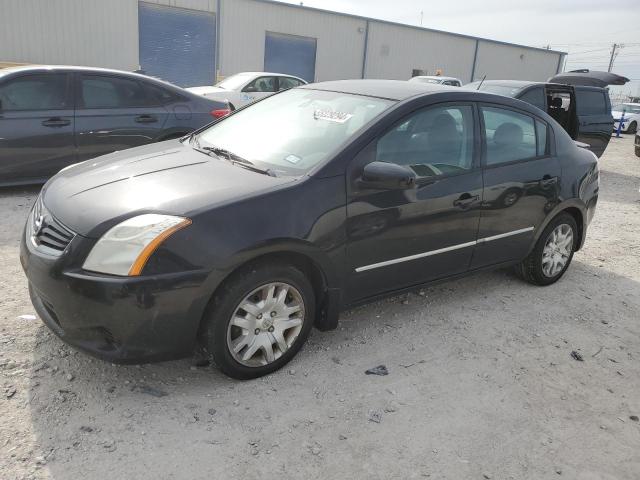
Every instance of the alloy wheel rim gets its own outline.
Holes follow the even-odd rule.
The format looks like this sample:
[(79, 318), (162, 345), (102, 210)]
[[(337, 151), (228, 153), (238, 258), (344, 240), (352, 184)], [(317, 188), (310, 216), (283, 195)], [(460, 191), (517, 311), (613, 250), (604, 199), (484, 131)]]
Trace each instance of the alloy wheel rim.
[(544, 275), (549, 278), (555, 277), (566, 267), (573, 249), (573, 230), (568, 224), (560, 224), (551, 233), (547, 239), (542, 254), (542, 270)]
[(304, 301), (301, 294), (296, 288), (289, 284), (281, 282), (273, 282), (260, 286), (244, 297), (235, 309), (227, 327), (227, 348), (235, 360), (242, 365), (250, 367), (258, 367), (267, 365), (275, 361), (288, 351), (297, 338), (302, 328), (305, 317), (305, 310)]

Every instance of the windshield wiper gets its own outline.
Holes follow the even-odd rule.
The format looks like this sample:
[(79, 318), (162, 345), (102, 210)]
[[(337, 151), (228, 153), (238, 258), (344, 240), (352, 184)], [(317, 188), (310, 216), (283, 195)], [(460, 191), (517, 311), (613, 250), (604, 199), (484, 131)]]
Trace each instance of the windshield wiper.
[(208, 154), (212, 153), (218, 157), (225, 159), (234, 165), (238, 165), (249, 170), (275, 177), (277, 176), (272, 170), (259, 168), (252, 162), (230, 151), (220, 147), (212, 146), (200, 146), (199, 142), (197, 142), (196, 149)]

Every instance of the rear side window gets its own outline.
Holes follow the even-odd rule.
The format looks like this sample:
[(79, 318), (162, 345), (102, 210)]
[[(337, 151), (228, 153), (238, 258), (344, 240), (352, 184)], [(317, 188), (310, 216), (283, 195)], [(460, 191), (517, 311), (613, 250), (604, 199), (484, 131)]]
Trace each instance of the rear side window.
[(545, 112), (545, 96), (544, 92), (542, 88), (537, 87), (527, 91), (519, 97), (519, 99), (537, 107)]
[(289, 77), (279, 77), (279, 91), (285, 90), (299, 86), (302, 84), (299, 80)]
[[(492, 165), (538, 157), (539, 146), (536, 136), (536, 127), (534, 119), (530, 116), (505, 109), (493, 107), (482, 107), (482, 111), (487, 149), (486, 156), (486, 165)], [(546, 146), (546, 130), (544, 139)]]
[(128, 79), (108, 76), (88, 75), (82, 75), (80, 83), (80, 99), (83, 106), (88, 109), (99, 108), (122, 108), (143, 107), (155, 104), (152, 99), (137, 81)]
[(9, 81), (0, 87), (0, 100), (2, 104), (2, 110), (9, 111), (50, 110), (71, 108), (68, 98), (68, 89), (67, 74), (63, 73), (53, 73), (51, 74), (40, 74), (24, 76)]
[(577, 88), (576, 91), (576, 106), (578, 115), (593, 115), (608, 114), (607, 104), (604, 91), (585, 90)]

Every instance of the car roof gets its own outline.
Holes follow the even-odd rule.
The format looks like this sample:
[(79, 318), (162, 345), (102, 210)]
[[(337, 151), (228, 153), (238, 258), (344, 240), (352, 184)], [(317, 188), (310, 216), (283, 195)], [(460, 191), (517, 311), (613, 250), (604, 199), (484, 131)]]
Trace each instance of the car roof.
[(265, 76), (282, 76), (294, 78), (302, 81), (308, 83), (303, 79), (294, 75), (284, 73), (270, 72), (247, 71), (245, 72), (238, 72), (232, 75), (225, 77), (225, 79), (233, 76), (240, 75), (252, 76), (256, 77)]
[(139, 78), (147, 81), (151, 80), (176, 89), (182, 89), (182, 88), (164, 80), (151, 76), (133, 72), (105, 68), (67, 65), (26, 65), (22, 66), (14, 66), (0, 69), (0, 78), (7, 75), (15, 73), (27, 73), (50, 72), (75, 72), (98, 73), (113, 74)]
[(427, 79), (444, 80), (458, 80), (459, 82), (459, 79), (455, 77), (433, 75), (435, 76), (427, 75), (419, 75), (411, 78), (423, 78)]
[(344, 80), (321, 82), (298, 87), (299, 88), (330, 91), (381, 98), (400, 101), (421, 94), (457, 90), (459, 87), (453, 87), (436, 84), (402, 81), (403, 80), (381, 80), (366, 79), (362, 80)]

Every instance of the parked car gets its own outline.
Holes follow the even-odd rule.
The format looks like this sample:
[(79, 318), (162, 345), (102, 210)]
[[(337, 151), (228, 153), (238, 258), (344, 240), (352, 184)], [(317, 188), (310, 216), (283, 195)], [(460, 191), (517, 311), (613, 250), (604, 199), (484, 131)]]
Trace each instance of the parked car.
[(603, 154), (610, 140), (613, 126), (613, 119), (608, 91), (604, 88), (588, 86), (579, 86), (551, 83), (508, 80), (488, 80), (466, 84), (465, 88), (504, 95), (522, 100), (531, 104), (546, 112), (559, 123), (562, 127), (573, 139), (587, 144), (589, 149), (599, 157)]
[(21, 262), (28, 278), (32, 302), (41, 319), (67, 343), (113, 362), (139, 362), (185, 356), (202, 346), (227, 375), (250, 379), (273, 371), (287, 363), (303, 345), (313, 325), (322, 330), (335, 329), (340, 309), (484, 269), (515, 265), (520, 276), (535, 285), (550, 285), (560, 279), (583, 242), (595, 210), (599, 188), (598, 162), (594, 154), (578, 146), (549, 115), (523, 101), (482, 92), (383, 80), (345, 80), (308, 85), (283, 92), (239, 110), (186, 138), (115, 153), (63, 170), (46, 184), (27, 220), (21, 244)]
[(454, 77), (436, 76), (415, 76), (408, 80), (411, 82), (437, 84), (459, 87), (462, 85), (461, 80)]
[(275, 73), (263, 72), (243, 72), (231, 76), (225, 79), (213, 86), (204, 86), (187, 88), (188, 91), (212, 99), (228, 103), (232, 110), (236, 109), (265, 97), (272, 95), (277, 92), (307, 84), (305, 80), (294, 76)]
[(154, 142), (180, 137), (229, 112), (227, 104), (202, 98), (173, 85), (146, 76), (114, 70), (82, 67), (52, 66), (26, 66), (0, 69), (0, 185), (42, 183), (65, 166), (111, 152)]
[(625, 133), (629, 133), (633, 134), (637, 132), (640, 121), (640, 103), (622, 103), (612, 107), (612, 113), (614, 120), (614, 124), (613, 128), (615, 132), (617, 130), (624, 111), (623, 123), (620, 130)]

